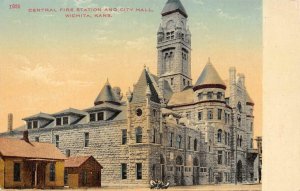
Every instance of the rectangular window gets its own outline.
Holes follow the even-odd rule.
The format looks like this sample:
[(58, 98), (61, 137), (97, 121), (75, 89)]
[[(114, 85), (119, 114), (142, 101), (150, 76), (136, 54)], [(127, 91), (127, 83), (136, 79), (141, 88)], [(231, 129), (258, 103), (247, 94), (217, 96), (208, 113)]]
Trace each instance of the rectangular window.
[(199, 93), (198, 95), (198, 99), (201, 100), (203, 99), (203, 93)]
[(122, 145), (123, 145), (127, 144), (127, 129), (122, 129)]
[(101, 121), (104, 120), (104, 112), (101, 112), (97, 113), (97, 121)]
[(70, 150), (71, 149), (66, 149), (66, 151), (65, 152), (67, 157), (70, 157), (70, 153), (71, 155)]
[(55, 135), (55, 144), (58, 149), (59, 147), (59, 135)]
[(198, 112), (198, 120), (202, 120), (202, 112)]
[(208, 120), (212, 120), (213, 118), (213, 111), (212, 110), (208, 110), (207, 115)]
[(27, 123), (27, 127), (28, 129), (32, 129), (32, 122), (30, 121), (28, 122)]
[(213, 92), (208, 92), (207, 95), (207, 99), (212, 99), (213, 97)]
[(14, 172), (14, 181), (17, 182), (21, 181), (21, 164), (19, 163), (14, 163), (14, 170), (13, 168)]
[(49, 177), (50, 181), (55, 181), (55, 163), (50, 163), (50, 176)]
[(174, 81), (174, 78), (171, 78), (171, 80), (170, 84), (173, 85)]
[(156, 143), (156, 129), (153, 129), (153, 133), (152, 137), (153, 137), (152, 143)]
[(224, 154), (225, 154), (224, 159), (225, 159), (224, 164), (227, 165), (228, 163), (228, 159), (227, 161), (228, 157), (227, 159), (228, 156), (226, 151)]
[(68, 125), (69, 123), (69, 119), (66, 115), (66, 117), (63, 117), (63, 125)]
[(56, 118), (56, 126), (61, 126), (62, 124), (61, 118)]
[(220, 164), (221, 166), (222, 162), (222, 151), (218, 151), (218, 164)]
[(222, 92), (218, 92), (217, 94), (217, 98), (218, 100), (222, 99)]
[(95, 113), (91, 113), (90, 116), (90, 122), (92, 122), (96, 121), (96, 114)]
[(170, 147), (173, 147), (173, 141), (174, 133), (170, 133)]
[(89, 145), (89, 133), (87, 132), (85, 133), (84, 134), (84, 147), (88, 147)]
[(123, 179), (127, 179), (127, 164), (123, 163), (121, 165), (121, 178)]
[(38, 128), (38, 121), (33, 121), (33, 126), (34, 130), (36, 128)]
[(39, 137), (37, 137), (39, 136), (35, 137), (35, 142), (39, 142)]
[(218, 109), (218, 120), (221, 120), (222, 118), (222, 109)]
[(188, 150), (192, 149), (191, 148), (191, 137), (189, 135), (188, 140)]
[(142, 163), (136, 163), (136, 179), (138, 180), (142, 179)]
[(224, 111), (225, 124), (229, 123), (228, 122), (227, 113)]

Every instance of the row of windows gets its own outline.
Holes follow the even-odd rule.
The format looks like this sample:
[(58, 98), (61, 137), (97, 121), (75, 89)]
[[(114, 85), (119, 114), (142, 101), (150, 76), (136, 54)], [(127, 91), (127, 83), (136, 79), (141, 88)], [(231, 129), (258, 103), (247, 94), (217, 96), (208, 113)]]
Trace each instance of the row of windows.
[[(136, 174), (136, 178), (137, 180), (141, 180), (142, 178), (142, 163), (136, 163), (136, 170), (135, 168)], [(127, 174), (128, 172), (127, 168), (127, 164), (126, 163), (122, 163), (121, 166), (121, 177), (122, 179), (126, 179), (128, 178)]]
[[(213, 120), (214, 118), (214, 113), (213, 109), (208, 109), (207, 112), (207, 119), (209, 120)], [(230, 123), (230, 114), (226, 113), (225, 109), (224, 112), (225, 124)], [(217, 118), (218, 120), (222, 120), (222, 116), (223, 110), (221, 109), (217, 109)], [(198, 114), (198, 120), (200, 120), (200, 121), (204, 119), (203, 116), (203, 111), (199, 111)], [(188, 120), (190, 118), (190, 114), (189, 116), (187, 115)]]
[[(205, 93), (199, 93), (198, 95), (198, 99), (199, 101), (204, 100), (204, 96), (206, 95), (206, 99), (212, 99), (217, 98), (215, 99), (221, 100), (224, 96), (222, 92), (217, 92), (216, 94), (212, 91)], [(216, 95), (216, 97), (213, 96)]]
[[(224, 134), (224, 144), (226, 145), (230, 145), (230, 133), (229, 133), (225, 131)], [(222, 143), (222, 138), (223, 132), (220, 128), (218, 131), (217, 138), (219, 139), (217, 139), (219, 143)]]
[[(20, 182), (21, 180), (21, 163), (14, 163), (13, 172), (13, 176), (14, 174), (13, 178), (15, 182)], [(49, 181), (55, 181), (56, 177), (55, 167), (55, 163), (50, 163), (49, 179)]]
[(223, 159), (223, 151), (218, 151), (218, 164), (221, 165), (223, 164), (229, 166), (230, 164), (230, 152), (226, 152), (225, 150), (224, 155), (224, 162)]

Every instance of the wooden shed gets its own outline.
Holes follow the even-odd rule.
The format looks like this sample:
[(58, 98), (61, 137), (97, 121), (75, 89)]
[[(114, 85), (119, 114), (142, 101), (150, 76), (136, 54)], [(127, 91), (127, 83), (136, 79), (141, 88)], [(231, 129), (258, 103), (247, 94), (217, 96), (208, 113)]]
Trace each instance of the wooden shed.
[(24, 131), (24, 136), (22, 140), (16, 139), (0, 138), (0, 188), (59, 188), (64, 186), (64, 163), (65, 157), (53, 144), (47, 143), (29, 142), (28, 137), (28, 131)]
[(69, 157), (65, 162), (65, 185), (69, 186), (70, 188), (87, 187), (101, 187), (101, 169), (104, 169), (103, 168), (93, 156), (72, 156), (74, 157)]

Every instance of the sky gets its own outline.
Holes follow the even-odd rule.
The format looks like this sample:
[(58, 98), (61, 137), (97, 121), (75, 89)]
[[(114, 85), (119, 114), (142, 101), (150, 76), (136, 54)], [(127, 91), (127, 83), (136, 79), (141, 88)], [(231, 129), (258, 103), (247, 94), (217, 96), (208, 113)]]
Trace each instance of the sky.
[[(136, 83), (145, 64), (152, 73), (156, 74), (157, 62), (156, 35), (161, 19), (160, 13), (165, 4), (166, 0), (29, 0), (25, 2), (21, 0), (1, 0), (0, 6), (0, 132), (7, 131), (7, 113), (14, 113), (14, 129), (24, 124), (22, 118), (41, 112), (52, 113), (60, 111), (70, 107), (80, 109), (91, 107), (97, 95), (108, 78), (112, 86), (120, 87), (124, 95), (129, 87)], [(226, 80), (229, 76), (229, 67), (233, 66), (237, 68), (237, 73), (244, 73), (246, 77), (246, 86), (251, 98), (255, 101), (254, 116), (255, 135), (261, 135), (262, 121), (262, 2), (258, 0), (181, 0), (188, 14), (188, 23), (192, 36), (192, 50), (191, 57), (193, 82), (195, 82), (203, 69), (209, 57), (222, 78)], [(83, 8), (81, 7), (122, 8), (140, 8), (151, 9), (151, 12), (112, 12), (110, 18), (66, 18), (64, 12), (59, 12), (59, 8)], [(27, 10), (35, 8), (54, 8), (57, 12), (34, 13)], [(12, 3), (21, 5), (19, 9), (9, 9)]]

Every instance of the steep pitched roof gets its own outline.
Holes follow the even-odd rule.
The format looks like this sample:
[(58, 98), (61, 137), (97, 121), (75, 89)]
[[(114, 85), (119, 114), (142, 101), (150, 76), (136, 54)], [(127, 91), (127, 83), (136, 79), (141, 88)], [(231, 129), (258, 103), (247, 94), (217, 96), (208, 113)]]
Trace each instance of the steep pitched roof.
[(39, 119), (43, 119), (52, 120), (56, 119), (54, 117), (48, 114), (40, 112), (41, 113), (39, 113), (35, 115), (33, 115), (22, 119), (24, 120)]
[(85, 163), (85, 162), (89, 160), (93, 160), (97, 162), (101, 168), (103, 168), (97, 161), (93, 156), (71, 156), (73, 157), (69, 157), (65, 162), (65, 168), (70, 168), (79, 167)]
[(132, 102), (140, 102), (145, 101), (146, 97), (146, 92), (148, 85), (150, 90), (151, 93), (150, 100), (158, 103), (160, 102), (159, 99), (157, 91), (155, 90), (154, 83), (150, 77), (151, 74), (145, 69), (143, 69), (142, 73), (138, 81), (134, 87), (133, 92)]
[(106, 83), (104, 86), (101, 90), (96, 99), (94, 102), (95, 105), (98, 105), (102, 103), (107, 102), (115, 103), (119, 104), (120, 102), (116, 96), (113, 90), (112, 89), (111, 85), (109, 84), (108, 79)]
[(196, 83), (194, 87), (194, 91), (195, 89), (199, 89), (208, 85), (216, 85), (220, 87), (221, 88), (226, 89), (226, 87), (224, 81), (223, 81), (214, 67), (211, 63), (209, 59), (208, 62), (203, 70)]
[(53, 144), (49, 143), (31, 142), (27, 142), (24, 140), (14, 139), (4, 138), (0, 138), (0, 156), (9, 157), (18, 157), (22, 158), (39, 159), (61, 160), (67, 159), (66, 158)]
[(187, 18), (188, 16), (185, 9), (182, 4), (180, 0), (168, 0), (165, 5), (161, 13), (162, 16), (170, 14), (177, 11), (181, 13), (181, 14)]

